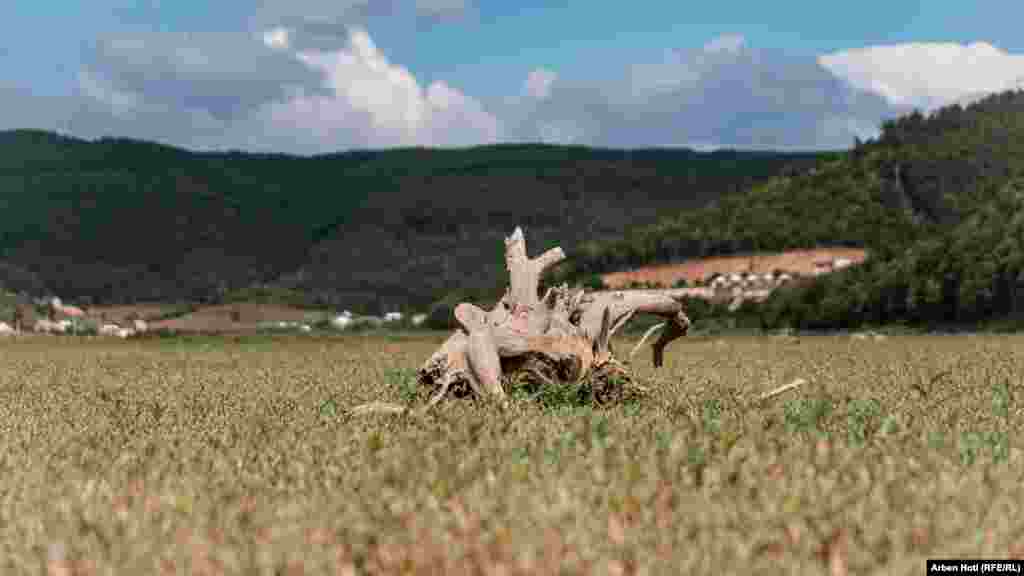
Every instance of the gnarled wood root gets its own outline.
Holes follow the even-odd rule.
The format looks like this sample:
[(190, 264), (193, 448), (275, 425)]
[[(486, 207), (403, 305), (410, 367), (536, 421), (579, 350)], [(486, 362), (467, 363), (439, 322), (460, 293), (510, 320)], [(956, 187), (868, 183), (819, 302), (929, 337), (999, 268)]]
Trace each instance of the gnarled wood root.
[[(664, 317), (663, 330), (652, 346), (654, 367), (662, 367), (665, 347), (672, 341), (686, 334), (691, 324), (681, 305), (685, 294), (670, 290), (627, 290), (586, 293), (582, 290), (571, 290), (565, 285), (549, 289), (543, 297), (538, 297), (539, 279), (545, 270), (565, 258), (561, 248), (553, 248), (536, 258), (528, 259), (521, 228), (506, 239), (506, 262), (510, 277), (510, 288), (493, 309), (488, 312), (470, 303), (459, 304), (453, 313), (460, 326), (425, 363), (418, 371), (418, 383), (432, 389), (434, 396), (420, 412), (429, 410), (451, 390), (499, 400), (506, 398), (506, 387), (518, 383), (549, 386), (587, 384), (598, 403), (623, 396), (627, 387), (634, 392), (639, 390), (625, 365), (613, 357), (610, 341), (612, 336), (637, 313)], [(378, 403), (355, 408), (351, 413), (409, 413), (409, 409)]]

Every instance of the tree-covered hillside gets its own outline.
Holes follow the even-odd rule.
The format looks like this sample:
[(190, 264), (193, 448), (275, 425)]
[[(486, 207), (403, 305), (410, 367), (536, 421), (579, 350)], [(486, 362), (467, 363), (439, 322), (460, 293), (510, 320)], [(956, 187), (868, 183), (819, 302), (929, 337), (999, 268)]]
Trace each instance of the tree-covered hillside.
[(730, 195), (701, 210), (684, 212), (616, 240), (582, 243), (556, 277), (570, 278), (657, 262), (757, 250), (776, 250), (824, 245), (865, 246), (872, 256), (867, 265), (830, 276), (799, 290), (781, 293), (765, 308), (762, 320), (767, 327), (785, 324), (817, 328), (850, 326), (866, 322), (974, 322), (1021, 316), (1024, 292), (1022, 219), (1020, 197), (1024, 173), (1024, 91), (996, 94), (967, 107), (951, 106), (927, 116), (917, 113), (884, 123), (880, 137), (803, 173), (783, 175), (755, 185), (743, 194)]
[(613, 237), (669, 214), (698, 207), (788, 169), (798, 171), (817, 162), (822, 155), (723, 151), (705, 154), (686, 150), (613, 150), (541, 145), (504, 145), (452, 150), (412, 149), (349, 152), (311, 157), (241, 153), (197, 153), (147, 142), (108, 138), (90, 142), (39, 131), (20, 130), (0, 133), (0, 284), (12, 290), (56, 293), (73, 300), (124, 302), (164, 300), (215, 300), (249, 285), (289, 287), (320, 303), (372, 310), (426, 305), (446, 290), (493, 291), (501, 271), (501, 238), (518, 225), (526, 226), (533, 246), (559, 243), (569, 250), (583, 240)]

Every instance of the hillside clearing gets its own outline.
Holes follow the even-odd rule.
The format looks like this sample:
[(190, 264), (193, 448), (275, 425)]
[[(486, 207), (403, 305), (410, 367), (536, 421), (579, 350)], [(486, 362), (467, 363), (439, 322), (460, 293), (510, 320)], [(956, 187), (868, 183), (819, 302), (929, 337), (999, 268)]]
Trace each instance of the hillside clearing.
[(803, 276), (811, 276), (822, 267), (816, 263), (831, 263), (840, 259), (847, 259), (855, 263), (863, 262), (867, 256), (866, 250), (855, 248), (831, 247), (768, 253), (761, 253), (692, 259), (681, 263), (646, 266), (602, 275), (603, 283), (610, 288), (622, 288), (634, 283), (653, 283), (667, 287), (673, 286), (681, 279), (692, 285), (715, 274), (737, 274), (747, 272), (758, 274), (770, 274), (777, 270)]

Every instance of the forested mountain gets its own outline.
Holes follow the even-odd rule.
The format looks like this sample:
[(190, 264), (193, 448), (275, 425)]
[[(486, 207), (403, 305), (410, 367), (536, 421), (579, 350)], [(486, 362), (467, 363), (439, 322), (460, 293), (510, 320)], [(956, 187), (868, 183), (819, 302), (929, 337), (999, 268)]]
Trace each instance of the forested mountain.
[(798, 290), (778, 293), (760, 313), (763, 326), (792, 325), (813, 328), (851, 327), (865, 322), (882, 324), (891, 322), (936, 323), (1020, 320), (1024, 314), (1024, 92), (1014, 91), (993, 95), (964, 108), (952, 105), (927, 116), (917, 113), (884, 123), (880, 137), (802, 173), (781, 175), (755, 185), (742, 194), (725, 196), (705, 209), (684, 212), (612, 240), (581, 243), (555, 279), (575, 278), (639, 265), (709, 255), (830, 245), (865, 246), (871, 255), (866, 265), (825, 277)]
[(502, 281), (501, 239), (517, 225), (525, 225), (533, 248), (558, 243), (570, 251), (581, 241), (617, 237), (634, 227), (652, 223), (664, 215), (691, 210), (785, 171), (798, 172), (831, 155), (720, 151), (706, 154), (687, 150), (613, 150), (541, 145), (501, 145), (452, 150), (412, 149), (349, 152), (309, 157), (232, 152), (198, 153), (147, 142), (110, 138), (86, 141), (41, 131), (0, 131), (0, 284), (9, 290), (58, 294), (70, 300), (99, 303), (175, 300), (214, 301), (253, 285), (290, 288), (309, 302), (371, 311), (427, 304), (446, 291), (493, 292)]
[(864, 323), (1022, 321), (1024, 312), (1024, 91), (996, 94), (963, 108), (954, 105), (927, 115), (917, 113), (884, 123), (879, 137), (841, 153), (696, 152), (689, 150), (614, 150), (542, 145), (501, 145), (452, 150), (412, 149), (349, 152), (311, 157), (230, 152), (197, 153), (147, 142), (108, 138), (90, 142), (39, 131), (0, 131), (0, 283), (7, 289), (89, 302), (218, 301), (253, 285), (282, 290), (309, 303), (371, 311), (426, 305), (450, 291), (464, 297), (496, 295), (504, 281), (501, 240), (516, 224), (525, 226), (533, 250), (561, 244), (570, 257), (547, 281), (580, 280), (592, 274), (702, 256), (829, 245), (860, 246), (870, 251), (868, 263), (777, 294), (756, 312), (762, 326), (849, 327)]

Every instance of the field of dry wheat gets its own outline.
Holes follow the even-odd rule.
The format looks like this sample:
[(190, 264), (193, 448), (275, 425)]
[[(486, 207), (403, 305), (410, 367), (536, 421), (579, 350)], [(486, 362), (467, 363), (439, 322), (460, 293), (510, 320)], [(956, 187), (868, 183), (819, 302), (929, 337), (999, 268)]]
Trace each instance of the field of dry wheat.
[[(1024, 336), (895, 336), (881, 341), (840, 336), (688, 338), (671, 345), (664, 367), (656, 372), (638, 358), (638, 375), (653, 389), (648, 398), (595, 410), (573, 395), (550, 389), (529, 397), (519, 393), (507, 407), (452, 398), (426, 417), (346, 416), (345, 408), (372, 400), (422, 402), (425, 394), (415, 389), (412, 373), (445, 335), (401, 335), (194, 337), (115, 342), (81, 338), (27, 338), (0, 341), (0, 573), (7, 575), (216, 574), (922, 574), (926, 557), (1024, 557), (1024, 457), (1020, 445), (1024, 407)], [(758, 395), (798, 379), (804, 384), (764, 401)]]

